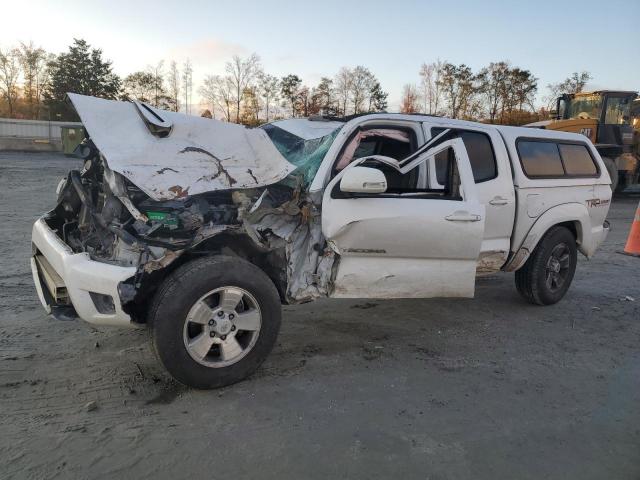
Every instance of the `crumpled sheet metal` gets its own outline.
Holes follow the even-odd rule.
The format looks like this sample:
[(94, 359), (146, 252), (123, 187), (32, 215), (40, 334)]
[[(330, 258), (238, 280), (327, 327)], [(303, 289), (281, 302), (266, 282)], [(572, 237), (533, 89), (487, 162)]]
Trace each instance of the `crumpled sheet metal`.
[(266, 235), (271, 248), (284, 247), (287, 261), (287, 298), (289, 302), (304, 302), (320, 297), (327, 297), (331, 289), (332, 269), (336, 254), (326, 246), (326, 242), (322, 233), (320, 212), (308, 202), (302, 210), (297, 207), (295, 199), (276, 207), (272, 207), (262, 198), (261, 206), (244, 215), (243, 222), (245, 228), (250, 229), (262, 236)]
[(155, 109), (152, 110), (172, 126), (171, 133), (163, 139), (151, 133), (134, 103), (109, 100), (69, 93), (69, 97), (91, 138), (106, 160), (109, 168), (121, 174), (141, 189), (154, 200), (168, 200), (216, 190), (263, 187), (280, 181), (297, 168), (283, 157), (262, 129), (248, 129), (243, 126), (214, 120)]

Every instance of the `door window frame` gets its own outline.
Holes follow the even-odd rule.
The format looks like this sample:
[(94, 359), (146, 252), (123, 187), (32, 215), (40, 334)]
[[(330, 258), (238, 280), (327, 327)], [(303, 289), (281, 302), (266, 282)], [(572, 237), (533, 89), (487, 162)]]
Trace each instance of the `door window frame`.
[(330, 171), (331, 171), (329, 181), (359, 159), (353, 159), (346, 167), (339, 171), (336, 170), (336, 167), (343, 155), (346, 149), (356, 136), (359, 133), (363, 131), (381, 129), (387, 129), (403, 131), (409, 135), (410, 145), (411, 152), (409, 156), (419, 149), (418, 144), (417, 134), (415, 129), (408, 125), (397, 125), (385, 123), (376, 124), (374, 123), (359, 126), (352, 131), (342, 145), (335, 157), (333, 158)]
[[(339, 191), (341, 178), (348, 169), (361, 165), (371, 159), (371, 157), (363, 157), (353, 161), (330, 180), (340, 178), (331, 188), (330, 195), (332, 199), (382, 198), (401, 199), (446, 200), (464, 202), (472, 199), (477, 201), (477, 194), (475, 190), (475, 182), (473, 178), (473, 172), (471, 172), (471, 185), (466, 187), (463, 183), (463, 176), (460, 172), (460, 167), (456, 168), (459, 180), (458, 189), (459, 196), (442, 195), (438, 193), (446, 189), (428, 189), (424, 192), (398, 194), (386, 193), (348, 193)], [(421, 147), (396, 165), (388, 164), (395, 168), (403, 175), (407, 174), (416, 168), (420, 168), (431, 158), (439, 153), (452, 148), (455, 154), (454, 142), (458, 140), (466, 151), (466, 148), (461, 137), (446, 138), (451, 134), (455, 135), (457, 129), (448, 128), (436, 137), (432, 138)], [(442, 143), (428, 148), (428, 144), (440, 138)], [(437, 149), (429, 157), (422, 159), (423, 155), (433, 149)], [(455, 161), (458, 166), (460, 161), (456, 155)], [(473, 189), (473, 194), (468, 193)], [(329, 182), (327, 188), (331, 187)], [(469, 163), (469, 170), (472, 170)], [(467, 154), (467, 164), (469, 162)]]
[[(466, 132), (483, 135), (488, 141), (491, 149), (495, 170), (495, 174), (491, 177), (477, 181), (474, 174), (474, 183), (479, 184), (497, 179), (500, 175), (499, 164), (491, 135), (484, 131), (470, 128), (462, 128), (456, 127), (455, 130), (459, 132)], [(435, 157), (433, 162), (429, 162), (429, 183), (440, 186), (437, 177), (437, 170), (435, 164)], [(433, 129), (438, 129), (447, 130), (449, 127), (430, 124), (432, 125), (428, 125), (430, 138), (434, 138)], [(469, 156), (470, 165), (473, 174), (473, 169)], [(469, 155), (468, 149), (466, 154)]]

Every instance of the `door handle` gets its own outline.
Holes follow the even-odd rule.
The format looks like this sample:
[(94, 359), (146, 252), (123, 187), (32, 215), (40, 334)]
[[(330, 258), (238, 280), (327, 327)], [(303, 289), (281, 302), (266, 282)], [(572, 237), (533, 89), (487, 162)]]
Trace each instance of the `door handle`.
[(504, 205), (508, 204), (508, 199), (505, 198), (500, 196), (497, 196), (488, 202), (492, 205), (496, 206), (500, 205)]
[(470, 214), (464, 211), (459, 211), (445, 217), (445, 220), (449, 221), (472, 222), (480, 221), (482, 216), (474, 214)]

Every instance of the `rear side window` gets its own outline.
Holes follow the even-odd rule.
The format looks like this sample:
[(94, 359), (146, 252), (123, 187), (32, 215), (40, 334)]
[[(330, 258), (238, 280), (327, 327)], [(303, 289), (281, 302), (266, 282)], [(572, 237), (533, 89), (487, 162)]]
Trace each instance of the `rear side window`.
[(517, 144), (517, 148), (524, 172), (530, 178), (553, 178), (577, 176), (597, 176), (598, 170), (594, 161), (586, 146), (582, 144), (561, 143), (550, 141), (541, 141), (519, 140)]
[(555, 142), (519, 141), (517, 147), (523, 168), (527, 176), (532, 177), (543, 177), (564, 176), (564, 171), (559, 151)]
[[(460, 131), (460, 135), (466, 148), (475, 182), (478, 183), (493, 179), (497, 176), (497, 168), (496, 161), (490, 138), (484, 133), (469, 131)], [(443, 184), (443, 181), (446, 176), (446, 152), (443, 152), (435, 157), (438, 183)], [(437, 127), (431, 129), (432, 137), (436, 136), (446, 129)]]
[(586, 146), (582, 145), (566, 144), (559, 144), (559, 148), (567, 175), (584, 176), (591, 176), (597, 174), (597, 169), (589, 152)]

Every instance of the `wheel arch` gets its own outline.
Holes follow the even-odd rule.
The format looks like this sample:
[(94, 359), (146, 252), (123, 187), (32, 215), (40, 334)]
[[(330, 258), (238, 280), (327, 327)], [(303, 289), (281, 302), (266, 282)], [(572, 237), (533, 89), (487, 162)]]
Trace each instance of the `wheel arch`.
[(274, 284), (280, 296), (281, 301), (285, 302), (287, 285), (286, 278), (286, 271), (277, 265), (287, 265), (280, 257), (285, 255), (284, 251), (262, 249), (245, 233), (228, 233), (224, 232), (204, 240), (193, 247), (185, 251), (166, 267), (144, 275), (141, 280), (134, 299), (123, 307), (132, 317), (136, 323), (144, 323), (146, 319), (146, 310), (160, 284), (173, 272), (185, 264), (204, 256), (224, 255), (242, 258), (264, 271)]
[(586, 206), (579, 203), (568, 203), (553, 207), (543, 213), (532, 225), (520, 244), (512, 249), (514, 253), (503, 269), (507, 271), (515, 271), (523, 266), (540, 241), (551, 228), (558, 226), (562, 226), (566, 228), (573, 234), (579, 251), (589, 259), (596, 249), (592, 247), (592, 240), (590, 236), (591, 228), (591, 220)]

